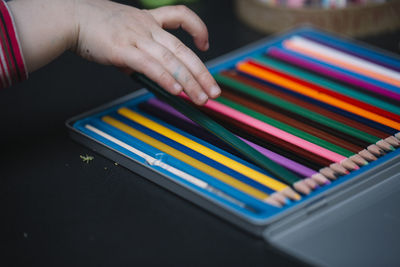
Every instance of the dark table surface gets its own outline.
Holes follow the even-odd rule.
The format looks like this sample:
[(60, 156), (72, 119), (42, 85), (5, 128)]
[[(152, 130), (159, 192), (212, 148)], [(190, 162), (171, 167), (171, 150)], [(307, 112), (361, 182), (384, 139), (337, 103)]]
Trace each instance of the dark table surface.
[[(155, 265), (220, 266), (302, 265), (298, 261), (273, 249), (262, 240), (258, 239), (133, 173), (71, 140), (64, 124), (66, 119), (136, 90), (140, 87), (113, 67), (102, 66), (86, 61), (68, 51), (52, 63), (31, 75), (29, 80), (4, 90), (0, 91), (0, 210), (1, 214), (0, 241), (0, 266), (13, 265), (57, 266), (90, 265)], [(266, 36), (242, 24), (234, 15), (232, 1), (213, 1), (209, 0), (190, 5), (204, 20), (209, 28), (211, 49), (205, 53), (197, 52), (204, 62)], [(398, 53), (399, 49), (400, 31), (363, 38), (368, 43)], [(194, 49), (189, 36), (178, 30), (177, 35), (190, 47)], [(90, 164), (83, 163), (79, 156), (87, 154), (96, 157)]]

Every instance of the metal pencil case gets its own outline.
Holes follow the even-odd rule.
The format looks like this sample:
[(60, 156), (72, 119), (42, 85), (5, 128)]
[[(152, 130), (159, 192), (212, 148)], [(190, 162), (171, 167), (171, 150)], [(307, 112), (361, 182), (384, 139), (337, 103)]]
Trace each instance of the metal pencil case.
[[(290, 201), (282, 208), (275, 207), (258, 200), (179, 160), (127, 134), (114, 129), (102, 121), (103, 116), (118, 117), (117, 111), (122, 107), (126, 107), (167, 127), (184, 136), (193, 140), (206, 147), (269, 176), (268, 172), (199, 138), (193, 136), (143, 112), (138, 106), (154, 97), (145, 88), (68, 120), (66, 124), (72, 138), (82, 144), (149, 180), (167, 189), (247, 231), (261, 237), (274, 246), (308, 263), (320, 265), (342, 265), (358, 263), (369, 265), (385, 263), (400, 263), (400, 257), (393, 248), (399, 247), (400, 243), (398, 227), (394, 227), (396, 221), (400, 219), (400, 210), (395, 205), (400, 199), (400, 152), (399, 148), (358, 169), (312, 192), (298, 201)], [(267, 38), (211, 61), (207, 65), (212, 74), (232, 68), (237, 63), (247, 58), (264, 53), (268, 48), (281, 43), (292, 36), (313, 36), (364, 50), (367, 56), (380, 57), (389, 62), (398, 62), (400, 67), (400, 60), (394, 56), (370, 47), (308, 27), (302, 27), (277, 36)], [(93, 126), (129, 146), (124, 146), (114, 140), (94, 132), (87, 125)], [(185, 173), (200, 180), (183, 179), (179, 172)], [(186, 152), (195, 158), (203, 159), (194, 152)], [(391, 227), (391, 232), (381, 232), (386, 227)], [(220, 165), (212, 166), (218, 169)]]

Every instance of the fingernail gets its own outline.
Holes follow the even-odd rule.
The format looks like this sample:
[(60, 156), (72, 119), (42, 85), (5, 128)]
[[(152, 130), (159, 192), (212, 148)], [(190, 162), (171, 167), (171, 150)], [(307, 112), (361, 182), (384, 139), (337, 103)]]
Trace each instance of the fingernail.
[(221, 94), (221, 90), (217, 85), (213, 85), (210, 89), (210, 93), (211, 97), (215, 98), (216, 97), (220, 95)]
[(197, 96), (198, 103), (200, 104), (205, 103), (205, 102), (208, 98), (206, 94), (202, 92)]
[(182, 87), (179, 83), (175, 83), (173, 87), (174, 87), (174, 93), (177, 94), (181, 92), (183, 88)]

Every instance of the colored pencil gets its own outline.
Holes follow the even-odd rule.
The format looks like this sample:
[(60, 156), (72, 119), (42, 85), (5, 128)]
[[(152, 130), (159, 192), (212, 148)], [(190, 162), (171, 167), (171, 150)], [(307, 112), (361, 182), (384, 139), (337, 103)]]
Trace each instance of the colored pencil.
[[(132, 77), (142, 83), (157, 96), (200, 125), (237, 150), (262, 168), (267, 170), (283, 181), (291, 185), (298, 190), (306, 194), (311, 190), (308, 186), (304, 184), (302, 180), (294, 174), (283, 167), (275, 163), (239, 139), (230, 132), (191, 106), (181, 99), (168, 93), (155, 83), (142, 74), (134, 73)], [(282, 191), (286, 193), (294, 198), (298, 199), (300, 196), (294, 194), (294, 192), (289, 187)]]
[(246, 81), (249, 85), (243, 83), (244, 79), (236, 76), (234, 80), (231, 76), (227, 76), (224, 71), (224, 75), (215, 75), (214, 77), (219, 83), (227, 85), (231, 88), (254, 97), (271, 104), (300, 115), (309, 119), (325, 125), (329, 127), (334, 128), (349, 135), (351, 135), (371, 144), (381, 140), (375, 136), (371, 135), (347, 125), (326, 117), (310, 110), (299, 105), (300, 102), (294, 103), (294, 97), (283, 97), (283, 94), (275, 93), (267, 87), (251, 82), (248, 78)]
[[(334, 157), (328, 158), (336, 162), (339, 162), (345, 158), (350, 156), (354, 154), (352, 152), (332, 144), (305, 132), (301, 131), (297, 127), (292, 127), (286, 124), (279, 121), (274, 120), (267, 116), (254, 110), (255, 105), (247, 106), (243, 105), (244, 103), (249, 104), (248, 101), (238, 99), (242, 103), (240, 104), (236, 101), (230, 101), (233, 99), (228, 99), (224, 97), (219, 97), (216, 101), (225, 105), (240, 112), (267, 124), (275, 127), (281, 130), (285, 133), (289, 133), (293, 135), (318, 146), (326, 149), (337, 154), (342, 156), (336, 159), (332, 158)], [(314, 153), (323, 157), (328, 155), (324, 154), (325, 151), (321, 152), (313, 150), (308, 150)], [(303, 148), (307, 149), (308, 142), (305, 144), (295, 143), (296, 145), (300, 144)], [(265, 130), (272, 134), (272, 130), (268, 131), (269, 127)], [(290, 140), (287, 137), (286, 141)], [(258, 127), (259, 129), (262, 127)], [(285, 137), (281, 135), (281, 137)]]
[(353, 88), (333, 81), (300, 68), (272, 58), (266, 55), (261, 55), (254, 58), (253, 59), (258, 62), (301, 79), (306, 80), (312, 83), (317, 84), (324, 87), (334, 91), (348, 96), (370, 104), (393, 113), (400, 115), (400, 107), (392, 104), (388, 102), (359, 91)]
[(238, 172), (261, 184), (266, 186), (277, 192), (281, 192), (287, 189), (287, 185), (269, 176), (238, 162), (203, 145), (180, 134), (156, 122), (149, 119), (134, 111), (127, 108), (121, 108), (117, 110), (119, 114), (149, 129), (167, 137), (172, 140), (204, 155)]
[(163, 152), (168, 154), (190, 165), (203, 172), (208, 174), (233, 187), (254, 197), (263, 201), (270, 204), (271, 196), (232, 177), (210, 166), (171, 147), (121, 122), (109, 116), (104, 116), (102, 119), (104, 122), (136, 138), (145, 143), (158, 149)]
[(205, 107), (216, 112), (223, 114), (236, 120), (240, 122), (248, 125), (252, 127), (270, 134), (294, 145), (298, 146), (319, 156), (330, 160), (334, 162), (339, 162), (347, 158), (329, 150), (316, 145), (303, 139), (288, 133), (246, 114), (237, 110), (226, 105), (213, 100), (209, 100), (204, 106)]
[[(329, 133), (336, 130), (322, 125), (310, 125), (308, 120), (296, 114), (290, 113), (283, 109), (277, 109), (273, 107), (269, 107), (269, 105), (261, 102), (256, 99), (239, 94), (235, 94), (223, 88), (222, 97), (228, 99), (244, 106), (249, 107), (253, 110), (265, 115), (296, 128), (308, 133), (321, 139), (325, 140), (338, 147), (344, 148), (345, 151), (331, 149), (331, 150), (343, 155), (349, 157), (355, 153), (357, 153), (364, 148), (347, 141), (343, 138), (339, 138), (334, 135), (332, 135)], [(325, 147), (329, 149), (329, 147)]]
[[(111, 142), (121, 147), (142, 158), (151, 166), (157, 166), (169, 172), (190, 183), (196, 186), (214, 194), (221, 197), (229, 202), (253, 212), (257, 212), (254, 208), (232, 196), (202, 180), (173, 166), (143, 152), (110, 135), (91, 125), (87, 123), (84, 127), (89, 130)], [(273, 201), (274, 205), (280, 204)]]
[(400, 130), (400, 123), (387, 118), (364, 109), (358, 107), (351, 104), (335, 98), (331, 96), (317, 91), (313, 89), (296, 82), (290, 80), (286, 78), (254, 65), (247, 62), (242, 62), (237, 65), (237, 67), (239, 70), (256, 77), (262, 79), (267, 80), (274, 83), (296, 92), (318, 100), (323, 102), (345, 110), (354, 113), (358, 115), (372, 120), (390, 127), (395, 129)]
[[(355, 152), (357, 151), (348, 147), (355, 145), (360, 147), (359, 152), (363, 148), (369, 146), (371, 142), (376, 141), (377, 144), (386, 150), (391, 145), (395, 147), (399, 146), (398, 142), (393, 139), (394, 137), (387, 134), (383, 133), (384, 140), (382, 141), (376, 137), (373, 137), (367, 133), (356, 131), (365, 129), (368, 131), (374, 133), (374, 129), (354, 121), (350, 120), (344, 117), (341, 121), (341, 116), (334, 113), (330, 114), (330, 112), (317, 106), (285, 94), (281, 91), (277, 91), (262, 84), (257, 83), (251, 79), (249, 79), (242, 77), (233, 71), (220, 73), (223, 76), (229, 78), (233, 81), (240, 82), (256, 89), (260, 89), (269, 93), (275, 96), (280, 95), (280, 98), (288, 101), (315, 112), (314, 114), (321, 119), (319, 121), (326, 123), (328, 118), (323, 119), (323, 116), (328, 115), (328, 117), (334, 120), (337, 119), (349, 126), (350, 131), (343, 132), (335, 129), (303, 116), (292, 112), (286, 109), (276, 105), (277, 101), (273, 101), (273, 105), (270, 98), (266, 98), (271, 102), (263, 101), (261, 100), (264, 99), (256, 94), (252, 94), (250, 89), (244, 91), (242, 90), (234, 90), (234, 88), (225, 85), (221, 85), (225, 91), (233, 89), (236, 93), (240, 94), (244, 97), (248, 97), (252, 98), (252, 101), (259, 103), (264, 108), (270, 107), (270, 110), (286, 114), (289, 119), (285, 119), (286, 123), (290, 124), (290, 120), (294, 119), (302, 121), (306, 125), (303, 131), (310, 131), (314, 127), (329, 133), (329, 135), (317, 136), (338, 145)], [(334, 140), (328, 140), (330, 134), (344, 140), (340, 143), (335, 143)], [(359, 126), (360, 130), (356, 127), (352, 130), (352, 126)], [(372, 159), (367, 155), (369, 161)], [(370, 137), (374, 138), (376, 140), (371, 140)], [(358, 137), (347, 134), (350, 133)], [(299, 123), (296, 121), (292, 123)], [(371, 141), (370, 142), (364, 141), (365, 140)], [(362, 139), (356, 138), (361, 137)]]
[(263, 147), (265, 147), (290, 159), (315, 170), (318, 170), (332, 163), (332, 161), (320, 157), (310, 152), (274, 136), (237, 121), (224, 115), (224, 114), (217, 113), (209, 109), (202, 107), (201, 110), (203, 111), (215, 120), (235, 134)]
[(283, 46), (290, 50), (295, 51), (313, 58), (339, 67), (354, 72), (367, 76), (398, 87), (400, 86), (400, 73), (395, 71), (359, 58), (347, 53), (337, 50), (298, 36), (293, 36), (283, 42)]
[(215, 136), (211, 134), (206, 130), (194, 122), (189, 119), (185, 116), (166, 103), (162, 101), (157, 98), (151, 98), (144, 102), (140, 103), (138, 107), (142, 111), (159, 119), (182, 130), (207, 142), (214, 145), (231, 154), (248, 161), (249, 159), (244, 156), (228, 145)]
[[(291, 150), (297, 150), (298, 147), (303, 152), (299, 152), (304, 156), (308, 155), (316, 162), (318, 162), (324, 166), (328, 165), (336, 160), (340, 161), (344, 159), (345, 157), (330, 153), (329, 153), (333, 158), (322, 157), (313, 151), (318, 152), (319, 147), (311, 144), (311, 149), (306, 149), (308, 142), (303, 142), (304, 140), (275, 128), (249, 116), (215, 101), (209, 100), (202, 108), (202, 110), (207, 110), (208, 114), (223, 120), (243, 130), (249, 131), (249, 128), (254, 129), (253, 133), (260, 138), (276, 144)], [(304, 150), (308, 153), (303, 153)], [(272, 132), (268, 131), (272, 129)], [(282, 134), (284, 138), (280, 135)]]
[[(225, 106), (230, 108), (229, 113), (240, 121), (265, 132), (268, 132), (287, 141), (313, 153), (331, 160), (335, 162), (340, 163), (348, 169), (353, 170), (359, 168), (356, 164), (346, 157), (332, 150), (335, 146), (329, 143), (300, 131), (292, 127), (285, 127), (285, 131), (264, 122), (266, 121), (271, 122), (266, 116), (222, 97), (218, 97), (217, 101)], [(314, 142), (320, 143), (330, 147), (330, 150)], [(214, 107), (214, 110), (221, 110), (221, 107)], [(211, 99), (208, 104), (215, 106)], [(296, 136), (289, 132), (296, 131)], [(311, 142), (306, 139), (315, 141)], [(347, 152), (351, 155), (354, 153)], [(345, 149), (339, 148), (343, 151)], [(237, 111), (239, 112), (234, 112), (233, 110)], [(297, 136), (301, 134), (301, 137)], [(282, 124), (279, 126), (283, 127)]]
[(331, 89), (331, 88), (320, 85), (322, 84), (317, 84), (311, 80), (306, 80), (304, 76), (300, 78), (293, 75), (293, 73), (288, 73), (269, 66), (257, 60), (249, 60), (249, 63), (283, 77), (295, 82), (313, 89), (320, 93), (322, 93), (351, 104), (353, 105), (380, 115), (391, 119), (398, 122), (400, 121), (400, 116), (397, 114), (388, 111), (357, 99), (346, 95)]
[(338, 71), (331, 68), (329, 68), (325, 65), (309, 61), (306, 60), (287, 52), (284, 50), (276, 47), (272, 47), (266, 52), (271, 56), (290, 63), (315, 72), (338, 80), (375, 93), (386, 97), (389, 99), (393, 99), (400, 102), (400, 96), (392, 91), (385, 89), (376, 85), (354, 77), (354, 76), (344, 73)]
[[(214, 160), (199, 151), (194, 150), (189, 147), (182, 144), (171, 139), (166, 136), (161, 134), (118, 114), (113, 114), (113, 119), (114, 118), (130, 127), (135, 129), (167, 145), (181, 152), (198, 160), (228, 175), (270, 195), (275, 192), (274, 190), (261, 184), (246, 176), (230, 168), (226, 165)], [(177, 133), (181, 133), (181, 130), (177, 128), (162, 121), (157, 121), (157, 119), (150, 116), (148, 118), (146, 113), (139, 113), (142, 115)], [(238, 158), (235, 158), (233, 155), (225, 154), (227, 156), (238, 162), (247, 166), (254, 169), (258, 168), (247, 161), (242, 161)], [(185, 132), (185, 136), (197, 142), (201, 140), (196, 140), (194, 136), (186, 135)], [(217, 148), (211, 147), (209, 148), (214, 150)], [(223, 152), (221, 151), (215, 150), (219, 153)]]
[(370, 49), (345, 41), (344, 43), (336, 41), (332, 42), (329, 37), (313, 33), (302, 33), (301, 35), (306, 38), (319, 43), (352, 55), (363, 59), (386, 67), (400, 72), (400, 67), (397, 60), (386, 56)]
[[(364, 94), (345, 86), (331, 81), (322, 77), (300, 69), (300, 68), (279, 61), (269, 57), (264, 56), (260, 56), (255, 59), (256, 61), (296, 77), (304, 79), (310, 82), (315, 83), (335, 91), (343, 94), (348, 95), (354, 98), (381, 108), (382, 109), (387, 110), (391, 112), (400, 115), (400, 107), (393, 105), (392, 104), (371, 96), (367, 94)], [(369, 133), (382, 138), (388, 135), (380, 131), (376, 131), (375, 133), (370, 132)], [(354, 122), (361, 127), (365, 126), (371, 130), (362, 130), (365, 131), (373, 131), (374, 129), (369, 127), (362, 123), (352, 120), (352, 124)], [(323, 108), (319, 110), (327, 110)], [(306, 102), (307, 104), (310, 102)]]
[[(345, 126), (344, 131), (345, 129), (346, 133), (341, 134), (338, 132), (333, 132), (331, 131), (332, 134), (335, 134), (341, 137), (347, 133), (357, 136), (359, 140), (353, 138), (349, 136), (345, 138), (352, 142), (353, 142), (358, 145), (363, 147), (367, 147), (369, 144), (375, 142), (380, 147), (386, 151), (389, 151), (394, 149), (392, 145), (390, 143), (390, 139), (389, 141), (376, 139), (376, 137), (374, 137), (366, 133), (360, 132), (355, 129), (351, 127), (348, 127), (335, 121), (327, 121), (327, 118), (321, 118), (321, 114), (315, 114), (314, 112), (313, 116), (315, 120), (315, 117), (319, 118), (319, 122), (329, 123), (332, 124), (332, 122), (338, 127), (342, 129), (343, 129), (343, 126)], [(236, 88), (233, 84), (232, 86), (232, 81), (226, 81), (226, 79), (221, 79), (216, 74), (216, 80), (220, 79), (221, 81), (219, 82), (224, 82), (230, 84), (231, 86)], [(296, 109), (298, 113), (308, 113), (311, 111), (305, 110), (304, 111), (298, 109), (298, 106)], [(363, 142), (361, 139), (367, 140), (371, 142)], [(260, 97), (260, 99), (266, 100), (265, 95), (264, 98)], [(271, 102), (271, 100), (269, 96), (267, 101)], [(353, 129), (350, 132), (349, 129)], [(279, 101), (274, 101), (275, 103)], [(247, 92), (249, 91), (251, 90), (247, 90)], [(377, 140), (372, 140), (375, 139)]]
[[(173, 108), (167, 104), (155, 98), (152, 98), (147, 101), (141, 104), (140, 105), (140, 109), (160, 118), (170, 124), (174, 125), (174, 126), (189, 132), (194, 135), (202, 139), (210, 142), (210, 143), (219, 147), (222, 143), (202, 128), (185, 116), (177, 111)], [(292, 171), (297, 173), (303, 177), (310, 177), (317, 173), (316, 171), (306, 167), (283, 156), (258, 145), (249, 141), (245, 139), (241, 139), (245, 142), (277, 163), (287, 168)], [(225, 149), (225, 146), (221, 146), (222, 149)]]
[[(221, 97), (223, 97), (242, 105), (242, 106), (251, 107), (251, 109), (261, 114), (266, 115), (285, 123), (319, 138), (327, 141), (330, 147), (335, 148), (331, 150), (348, 157), (359, 166), (363, 166), (369, 163), (359, 155), (354, 155), (365, 148), (356, 146), (351, 143), (341, 139), (328, 133), (335, 130), (333, 129), (327, 129), (323, 125), (322, 128), (316, 128), (309, 125), (300, 121), (304, 118), (297, 117), (292, 114), (288, 114), (284, 110), (280, 110), (277, 112), (263, 103), (259, 103), (256, 99), (249, 99), (248, 101), (244, 95), (236, 95), (229, 92), (229, 90), (224, 90)], [(340, 150), (336, 150), (336, 146), (340, 148)], [(340, 152), (342, 151), (346, 152), (345, 154)], [(321, 146), (325, 147), (321, 142)], [(286, 116), (283, 114), (287, 114)]]

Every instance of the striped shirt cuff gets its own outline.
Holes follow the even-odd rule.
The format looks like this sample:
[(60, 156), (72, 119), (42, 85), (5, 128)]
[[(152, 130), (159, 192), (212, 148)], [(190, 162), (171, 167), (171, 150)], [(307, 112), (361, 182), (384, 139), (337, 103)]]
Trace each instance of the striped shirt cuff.
[(25, 64), (17, 34), (14, 22), (10, 11), (6, 3), (2, 0), (0, 0), (0, 88), (10, 87), (13, 83), (24, 80), (28, 78), (28, 73)]

